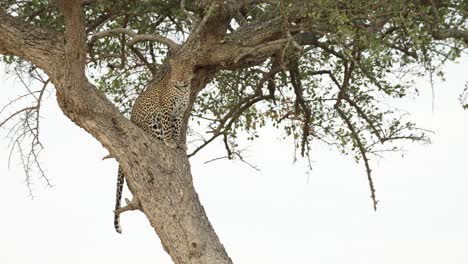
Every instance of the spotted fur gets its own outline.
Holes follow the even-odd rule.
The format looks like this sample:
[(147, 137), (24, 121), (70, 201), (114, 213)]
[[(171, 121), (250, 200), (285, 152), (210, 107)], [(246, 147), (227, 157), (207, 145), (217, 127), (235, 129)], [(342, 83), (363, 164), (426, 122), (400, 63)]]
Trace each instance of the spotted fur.
[[(170, 67), (163, 70), (161, 79), (154, 82), (138, 97), (133, 107), (130, 120), (152, 136), (165, 143), (165, 145), (171, 148), (176, 148), (180, 143), (180, 137), (181, 125), (184, 114), (189, 102), (191, 80), (193, 75), (192, 69), (192, 65), (176, 65), (170, 60), (168, 64)], [(124, 175), (123, 171), (119, 166), (118, 175), (115, 210), (119, 210), (124, 182)], [(114, 219), (115, 230), (119, 233), (121, 233), (119, 214), (116, 213)]]

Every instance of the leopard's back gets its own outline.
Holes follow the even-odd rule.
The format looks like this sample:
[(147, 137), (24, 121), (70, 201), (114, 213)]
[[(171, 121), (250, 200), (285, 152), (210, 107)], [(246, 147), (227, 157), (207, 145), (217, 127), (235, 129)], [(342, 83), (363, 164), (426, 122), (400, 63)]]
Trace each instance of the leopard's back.
[(135, 102), (131, 114), (131, 121), (138, 126), (144, 130), (145, 132), (159, 140), (163, 140), (162, 137), (162, 131), (160, 127), (161, 103), (161, 90), (164, 90), (166, 85), (164, 80), (157, 83), (153, 83), (154, 87), (150, 87), (141, 94)]

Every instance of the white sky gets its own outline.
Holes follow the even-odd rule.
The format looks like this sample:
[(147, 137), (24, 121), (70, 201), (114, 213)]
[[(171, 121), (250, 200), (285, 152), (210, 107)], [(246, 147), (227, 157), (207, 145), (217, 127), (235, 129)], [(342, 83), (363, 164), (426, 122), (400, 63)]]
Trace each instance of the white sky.
[[(427, 82), (418, 83), (422, 94), (417, 100), (404, 104), (419, 126), (436, 131), (431, 145), (404, 144), (408, 152), (403, 156), (394, 154), (372, 164), (380, 204), (377, 213), (372, 210), (368, 185), (362, 165), (322, 146), (315, 146), (313, 172), (307, 177), (304, 163), (293, 164), (291, 142), (279, 142), (279, 134), (267, 129), (262, 132), (262, 138), (249, 147), (249, 160), (263, 169), (258, 173), (240, 162), (222, 161), (203, 164), (221, 151), (221, 144), (202, 151), (192, 161), (194, 180), (202, 202), (213, 225), (234, 262), (245, 264), (253, 263), (390, 264), (463, 264), (468, 263), (468, 137), (468, 111), (463, 111), (457, 99), (468, 79), (468, 59), (466, 55), (462, 64), (447, 66), (447, 82), (436, 82), (435, 108), (432, 112), (430, 87)], [(0, 199), (2, 206), (0, 213), (0, 264), (109, 263), (172, 263), (141, 212), (129, 212), (122, 216), (123, 235), (118, 235), (113, 228), (113, 217), (117, 164), (112, 160), (101, 161), (107, 152), (98, 142), (62, 115), (52, 94), (43, 106), (42, 137), (45, 147), (41, 157), (47, 174), (53, 181), (55, 188), (43, 188), (43, 181), (36, 181), (34, 201), (29, 198), (19, 160), (15, 158), (9, 170), (5, 131), (0, 131)], [(20, 85), (0, 74), (0, 107), (19, 94)]]

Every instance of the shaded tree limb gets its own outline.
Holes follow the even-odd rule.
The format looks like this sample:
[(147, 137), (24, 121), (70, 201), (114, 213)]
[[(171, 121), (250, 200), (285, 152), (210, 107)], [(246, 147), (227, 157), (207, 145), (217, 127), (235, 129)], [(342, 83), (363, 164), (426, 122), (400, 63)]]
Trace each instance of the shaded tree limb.
[(466, 46), (468, 46), (468, 31), (464, 30), (452, 29), (438, 29), (433, 32), (433, 37), (438, 40), (441, 40), (449, 38), (461, 40), (465, 43)]
[(117, 29), (112, 29), (98, 32), (92, 36), (89, 42), (89, 45), (92, 46), (94, 42), (101, 38), (114, 36), (115, 35), (126, 34), (131, 38), (126, 44), (129, 46), (133, 46), (139, 42), (148, 41), (152, 41), (160, 43), (168, 47), (173, 52), (177, 51), (181, 46), (168, 38), (158, 34), (138, 34), (129, 29), (123, 28), (115, 28)]

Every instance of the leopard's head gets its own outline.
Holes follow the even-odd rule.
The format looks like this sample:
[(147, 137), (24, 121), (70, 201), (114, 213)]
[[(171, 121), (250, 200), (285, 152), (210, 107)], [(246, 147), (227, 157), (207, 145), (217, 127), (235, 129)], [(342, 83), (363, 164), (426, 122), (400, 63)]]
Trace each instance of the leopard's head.
[(182, 91), (190, 90), (191, 80), (191, 76), (190, 78), (186, 77), (186, 78), (177, 79), (173, 81), (173, 85), (178, 89)]
[(191, 64), (177, 64), (171, 63), (172, 78), (172, 83), (175, 87), (181, 91), (186, 92), (190, 90), (191, 82), (191, 81), (193, 77), (193, 69)]

